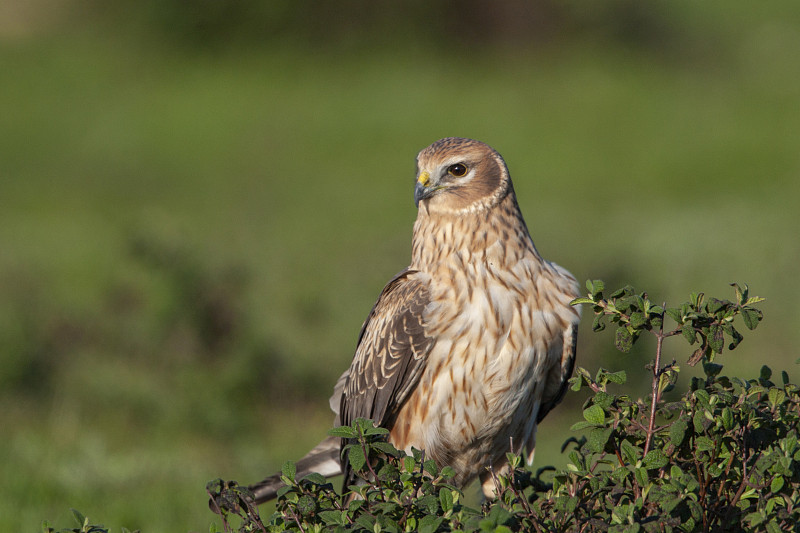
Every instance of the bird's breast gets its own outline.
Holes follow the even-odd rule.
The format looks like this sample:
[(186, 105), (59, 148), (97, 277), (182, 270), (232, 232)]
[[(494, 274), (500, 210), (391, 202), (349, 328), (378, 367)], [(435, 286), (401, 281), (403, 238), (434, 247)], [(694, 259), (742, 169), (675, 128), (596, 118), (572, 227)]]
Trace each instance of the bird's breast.
[(399, 416), (396, 432), (404, 435), (400, 446), (424, 449), (444, 465), (463, 460), (484, 461), (498, 434), (515, 424), (518, 428), (515, 442), (523, 442), (534, 429), (537, 408), (542, 391), (536, 389), (549, 364), (551, 347), (558, 332), (552, 313), (538, 297), (537, 281), (542, 265), (538, 256), (521, 257), (511, 266), (490, 251), (478, 257), (456, 256), (430, 275), (431, 300), (424, 315), (426, 332), (435, 342), (418, 386)]

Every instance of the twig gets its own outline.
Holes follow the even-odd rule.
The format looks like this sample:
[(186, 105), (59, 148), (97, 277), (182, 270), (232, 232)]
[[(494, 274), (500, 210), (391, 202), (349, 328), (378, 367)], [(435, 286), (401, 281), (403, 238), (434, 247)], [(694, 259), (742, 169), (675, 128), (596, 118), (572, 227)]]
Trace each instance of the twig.
[(659, 387), (659, 383), (662, 372), (660, 367), (663, 341), (665, 337), (663, 329), (663, 315), (662, 318), (660, 331), (656, 333), (657, 341), (656, 357), (653, 369), (653, 377), (651, 407), (646, 439), (643, 454), (643, 458), (649, 452), (654, 431), (657, 406), (660, 396)]
[(301, 533), (305, 533), (305, 531), (300, 522), (299, 518), (290, 507), (287, 507), (287, 510), (290, 514), (295, 523), (296, 523), (298, 528), (301, 532)]

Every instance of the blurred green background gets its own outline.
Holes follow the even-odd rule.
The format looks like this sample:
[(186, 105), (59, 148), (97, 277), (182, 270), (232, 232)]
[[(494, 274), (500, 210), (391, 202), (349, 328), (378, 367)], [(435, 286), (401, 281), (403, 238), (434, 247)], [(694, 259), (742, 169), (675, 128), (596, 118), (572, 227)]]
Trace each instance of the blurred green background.
[[(611, 286), (629, 282), (668, 302), (682, 302), (694, 289), (729, 298), (729, 282), (749, 283), (753, 293), (767, 297), (764, 324), (723, 360), (730, 372), (753, 377), (764, 362), (797, 375), (800, 155), (800, 3), (732, 1), (485, 2), (255, 1), (145, 1), (39, 0), (0, 4), (0, 531), (32, 531), (45, 519), (68, 526), (70, 506), (109, 526), (154, 531), (207, 531), (214, 518), (206, 508), (205, 482), (217, 477), (251, 483), (307, 450), (331, 424), (326, 397), (351, 358), (360, 325), (386, 280), (407, 264), (414, 211), (412, 191), (415, 152), (439, 137), (477, 137), (498, 149), (509, 165), (524, 214), (540, 252), (583, 279), (602, 278)], [(585, 320), (578, 346), (581, 366), (626, 369), (641, 394), (648, 342), (626, 357), (612, 352), (610, 336), (592, 335)], [(563, 465), (559, 447), (580, 415), (581, 397), (573, 395), (542, 424), (536, 463)], [(686, 350), (675, 342), (667, 356), (685, 362)]]

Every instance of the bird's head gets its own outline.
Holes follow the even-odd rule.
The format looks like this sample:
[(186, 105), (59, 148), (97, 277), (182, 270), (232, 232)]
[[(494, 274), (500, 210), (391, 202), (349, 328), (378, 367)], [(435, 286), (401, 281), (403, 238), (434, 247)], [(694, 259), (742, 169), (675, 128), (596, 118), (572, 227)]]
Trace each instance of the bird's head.
[(418, 153), (417, 160), (416, 182), (414, 193), (415, 202), (418, 207), (422, 203), (428, 211), (454, 213), (474, 210), (495, 205), (506, 195), (510, 187), (510, 179), (506, 165), (500, 154), (484, 143), (470, 139), (452, 137), (438, 140)]

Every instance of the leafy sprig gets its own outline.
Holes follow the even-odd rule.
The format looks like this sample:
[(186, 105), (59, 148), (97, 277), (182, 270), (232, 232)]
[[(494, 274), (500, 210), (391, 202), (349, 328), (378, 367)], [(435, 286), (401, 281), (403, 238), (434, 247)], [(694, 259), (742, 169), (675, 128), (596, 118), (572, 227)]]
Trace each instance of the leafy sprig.
[[(439, 467), (416, 450), (409, 456), (385, 441), (386, 431), (360, 419), (351, 426), (335, 429), (332, 434), (347, 439), (345, 458), (359, 480), (341, 497), (323, 477), (313, 474), (297, 481), (292, 464), (286, 464), (277, 510), (265, 523), (266, 531), (526, 531), (549, 532), (586, 531), (635, 532), (752, 531), (770, 533), (796, 530), (800, 519), (800, 444), (797, 437), (800, 420), (800, 390), (783, 371), (779, 383), (773, 382), (772, 372), (764, 366), (756, 379), (725, 378), (715, 357), (723, 352), (726, 338), (732, 351), (744, 337), (736, 327), (737, 316), (748, 330), (755, 329), (764, 316), (756, 305), (764, 301), (734, 283), (734, 300), (707, 298), (701, 293), (692, 293), (688, 301), (672, 308), (655, 302), (628, 286), (606, 295), (602, 281), (587, 282), (588, 295), (573, 302), (593, 306), (595, 331), (602, 331), (608, 323), (616, 324), (614, 344), (625, 352), (646, 332), (656, 337), (656, 351), (650, 364), (652, 389), (648, 399), (634, 398), (617, 390), (626, 384), (626, 372), (600, 369), (593, 374), (579, 367), (571, 380), (571, 390), (589, 389), (591, 395), (584, 404), (582, 418), (571, 427), (581, 435), (566, 440), (563, 449), (570, 460), (564, 470), (546, 467), (530, 473), (519, 455), (508, 453), (510, 473), (492, 473), (498, 497), (475, 510), (463, 505), (463, 494), (450, 484), (452, 469)], [(667, 358), (664, 343), (669, 338), (682, 339), (694, 347), (686, 357), (689, 364), (702, 363), (703, 378), (693, 378), (682, 397), (665, 403), (663, 393), (676, 387), (680, 368), (673, 357)], [(239, 511), (251, 512), (251, 507), (239, 504)], [(255, 521), (243, 521), (250, 532)]]

